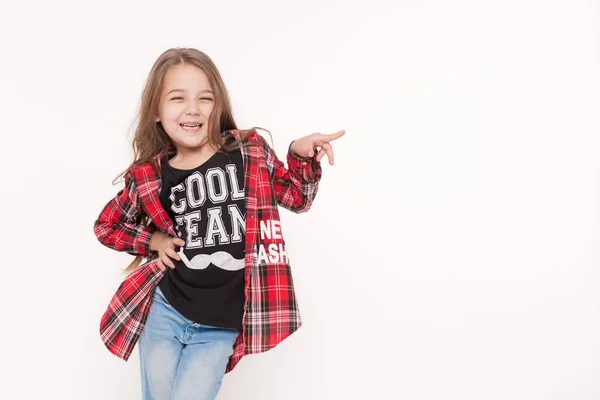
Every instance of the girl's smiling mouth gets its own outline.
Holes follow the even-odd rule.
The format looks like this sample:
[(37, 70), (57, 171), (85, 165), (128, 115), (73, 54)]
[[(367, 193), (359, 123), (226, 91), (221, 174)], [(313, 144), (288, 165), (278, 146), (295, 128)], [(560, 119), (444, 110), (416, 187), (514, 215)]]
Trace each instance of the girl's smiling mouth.
[(183, 124), (179, 124), (182, 128), (185, 131), (191, 133), (196, 133), (200, 131), (204, 124), (200, 123), (181, 123)]

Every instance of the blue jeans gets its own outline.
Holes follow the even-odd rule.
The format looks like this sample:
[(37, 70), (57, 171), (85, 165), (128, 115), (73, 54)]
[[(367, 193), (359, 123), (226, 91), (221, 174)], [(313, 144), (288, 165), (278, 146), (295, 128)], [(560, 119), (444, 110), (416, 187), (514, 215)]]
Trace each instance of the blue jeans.
[(200, 324), (184, 317), (169, 304), (158, 285), (153, 296), (152, 304), (144, 327), (138, 341), (140, 359), (142, 394), (143, 400), (182, 400), (186, 399), (203, 400), (214, 400), (220, 388), (227, 364), (239, 332), (234, 329), (214, 327)]

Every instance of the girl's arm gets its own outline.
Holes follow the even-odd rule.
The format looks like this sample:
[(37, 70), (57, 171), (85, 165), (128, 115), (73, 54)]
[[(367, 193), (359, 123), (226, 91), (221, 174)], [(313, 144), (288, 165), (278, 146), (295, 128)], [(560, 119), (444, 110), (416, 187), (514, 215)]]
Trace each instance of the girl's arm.
[(305, 212), (309, 210), (317, 193), (318, 187), (322, 172), (320, 162), (316, 160), (316, 155), (310, 158), (302, 158), (292, 153), (288, 147), (287, 160), (288, 169), (283, 162), (278, 159), (274, 151), (260, 134), (257, 134), (264, 149), (266, 157), (266, 163), (272, 182), (275, 196), (278, 204), (283, 207), (294, 212), (299, 213)]
[(98, 218), (94, 223), (94, 232), (99, 241), (104, 245), (117, 251), (123, 251), (135, 256), (147, 256), (151, 254), (150, 245), (150, 241), (155, 228), (142, 225), (139, 220), (144, 216), (140, 210), (139, 194), (137, 188), (133, 172), (129, 169), (124, 176), (125, 187), (117, 193), (117, 195), (105, 205)]

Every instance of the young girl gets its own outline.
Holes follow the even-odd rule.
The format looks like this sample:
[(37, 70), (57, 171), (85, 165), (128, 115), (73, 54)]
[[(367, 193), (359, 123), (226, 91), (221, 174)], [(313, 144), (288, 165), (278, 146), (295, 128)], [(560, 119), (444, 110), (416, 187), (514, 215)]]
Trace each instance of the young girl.
[(280, 224), (277, 205), (299, 213), (309, 209), (316, 194), (321, 176), (320, 160), (326, 154), (332, 166), (334, 162), (331, 142), (346, 133), (323, 134), (317, 133), (292, 141), (287, 152), (287, 169), (256, 129), (238, 130), (234, 121), (227, 91), (218, 70), (210, 58), (199, 50), (175, 48), (165, 51), (154, 63), (142, 95), (139, 122), (134, 139), (134, 162), (124, 172), (124, 188), (104, 207), (94, 225), (94, 232), (100, 242), (110, 248), (137, 256), (124, 272), (129, 273), (114, 295), (100, 323), (101, 337), (108, 350), (127, 361), (138, 339), (143, 399), (215, 399), (224, 374), (231, 371), (244, 355), (270, 350), (301, 326), (288, 256)]

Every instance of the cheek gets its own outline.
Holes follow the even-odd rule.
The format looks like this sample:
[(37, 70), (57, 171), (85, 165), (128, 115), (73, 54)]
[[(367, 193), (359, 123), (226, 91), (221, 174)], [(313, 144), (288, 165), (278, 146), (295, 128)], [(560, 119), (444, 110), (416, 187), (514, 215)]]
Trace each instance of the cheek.
[(175, 105), (173, 106), (164, 107), (162, 112), (163, 114), (164, 119), (168, 121), (169, 122), (177, 121), (179, 117), (181, 114), (181, 110), (178, 109), (181, 108)]
[(214, 103), (209, 103), (211, 104), (206, 104), (202, 109), (203, 113), (208, 116), (209, 115), (210, 115), (214, 107)]

